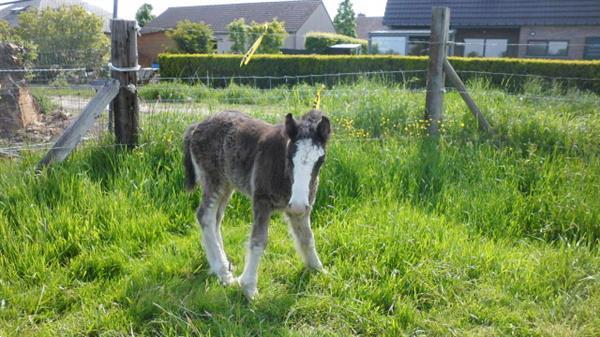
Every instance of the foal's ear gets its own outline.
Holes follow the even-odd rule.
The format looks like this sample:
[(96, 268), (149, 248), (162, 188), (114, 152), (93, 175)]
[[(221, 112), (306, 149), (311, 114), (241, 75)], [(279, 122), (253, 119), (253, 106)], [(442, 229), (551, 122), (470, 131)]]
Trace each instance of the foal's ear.
[(289, 138), (293, 140), (297, 136), (298, 130), (297, 124), (292, 114), (288, 113), (286, 116), (285, 123), (285, 131)]
[(328, 118), (324, 116), (323, 116), (320, 122), (317, 127), (317, 134), (319, 138), (324, 144), (327, 143), (328, 139), (330, 138), (331, 128), (330, 122)]

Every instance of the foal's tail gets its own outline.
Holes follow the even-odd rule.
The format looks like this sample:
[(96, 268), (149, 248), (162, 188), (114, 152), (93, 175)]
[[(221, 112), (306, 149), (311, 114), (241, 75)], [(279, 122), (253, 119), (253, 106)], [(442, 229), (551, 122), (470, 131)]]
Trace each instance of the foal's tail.
[(188, 191), (192, 191), (196, 185), (196, 173), (194, 167), (193, 160), (191, 152), (191, 141), (192, 133), (194, 126), (191, 126), (186, 129), (184, 136), (184, 140), (183, 144), (184, 148), (184, 167), (185, 181), (184, 183), (185, 187)]

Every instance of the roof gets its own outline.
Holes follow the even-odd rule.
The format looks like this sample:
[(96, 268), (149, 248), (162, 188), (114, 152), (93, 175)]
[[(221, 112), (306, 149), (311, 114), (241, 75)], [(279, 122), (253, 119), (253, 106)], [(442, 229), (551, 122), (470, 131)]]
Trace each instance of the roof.
[(363, 15), (359, 14), (356, 19), (356, 23), (357, 25), (356, 29), (357, 33), (357, 38), (364, 39), (368, 39), (369, 32), (386, 30), (386, 28), (383, 24), (383, 17), (367, 17)]
[(110, 31), (110, 20), (113, 14), (101, 8), (90, 4), (82, 0), (31, 0), (29, 1), (25, 1), (9, 5), (0, 9), (0, 20), (5, 20), (12, 26), (18, 26), (18, 17), (20, 13), (20, 9), (26, 10), (33, 9), (58, 8), (62, 6), (71, 6), (78, 5), (84, 7), (87, 11), (100, 17), (103, 19), (103, 30), (106, 32)]
[(296, 32), (319, 7), (324, 5), (320, 0), (298, 0), (296, 1), (266, 2), (231, 4), (198, 6), (182, 7), (171, 7), (156, 18), (143, 27), (142, 33), (148, 33), (166, 30), (175, 27), (178, 22), (186, 19), (195, 22), (203, 22), (210, 25), (214, 32), (228, 32), (226, 27), (230, 22), (243, 17), (248, 24), (253, 21), (261, 23), (272, 21), (275, 18), (285, 22), (285, 27), (288, 32)]
[(475, 27), (496, 26), (509, 27), (530, 25), (534, 26), (553, 25), (600, 25), (600, 1), (595, 0), (464, 0), (388, 0), (384, 17), (383, 24), (390, 26), (403, 26), (407, 27), (416, 26), (429, 26), (431, 22), (431, 6), (445, 6), (451, 8), (451, 17), (450, 22), (452, 27)]

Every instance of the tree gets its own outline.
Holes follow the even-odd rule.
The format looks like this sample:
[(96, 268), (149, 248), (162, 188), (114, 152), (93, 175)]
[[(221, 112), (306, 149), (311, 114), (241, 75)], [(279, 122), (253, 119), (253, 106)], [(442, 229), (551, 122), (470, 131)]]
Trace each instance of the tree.
[(152, 14), (153, 7), (151, 4), (145, 3), (144, 4), (140, 6), (136, 13), (136, 19), (140, 27), (144, 27), (147, 23), (153, 20), (156, 16)]
[(265, 24), (259, 24), (253, 21), (249, 30), (252, 42), (256, 40), (263, 32), (266, 32), (261, 44), (256, 53), (267, 54), (276, 54), (281, 53), (280, 50), (287, 36), (284, 21), (278, 21), (275, 17), (272, 21)]
[(179, 22), (178, 22), (174, 30), (167, 32), (167, 36), (175, 41), (177, 45), (177, 51), (184, 53), (212, 53), (215, 48), (215, 40), (212, 29), (207, 25), (203, 23), (195, 23), (188, 20), (184, 20)]
[(231, 52), (243, 54), (247, 49), (247, 32), (249, 27), (245, 23), (244, 17), (233, 21), (227, 25), (227, 27), (229, 34), (229, 39), (232, 41)]
[(20, 38), (37, 46), (38, 54), (36, 62), (37, 67), (59, 66), (69, 68), (83, 67), (93, 69), (98, 68), (106, 64), (110, 45), (107, 37), (103, 32), (103, 22), (101, 18), (88, 12), (81, 6), (72, 6), (55, 9), (49, 8), (40, 11), (34, 10), (26, 11), (20, 14), (19, 19), (20, 26), (17, 30)]
[(271, 22), (263, 23), (258, 23), (253, 21), (250, 25), (246, 25), (244, 19), (233, 20), (228, 26), (230, 39), (233, 43), (231, 50), (232, 52), (241, 53), (245, 53), (256, 40), (264, 33), (266, 33), (256, 53), (267, 54), (273, 54), (280, 53), (280, 49), (283, 45), (284, 41), (287, 36), (287, 32), (283, 21), (279, 21), (275, 18)]
[(337, 33), (353, 37), (357, 37), (356, 28), (356, 20), (355, 13), (353, 9), (352, 4), (350, 0), (343, 0), (339, 5), (337, 14), (334, 19), (334, 25)]
[(14, 39), (16, 34), (15, 34), (14, 30), (7, 21), (3, 20), (0, 20), (0, 41), (5, 42), (12, 42)]

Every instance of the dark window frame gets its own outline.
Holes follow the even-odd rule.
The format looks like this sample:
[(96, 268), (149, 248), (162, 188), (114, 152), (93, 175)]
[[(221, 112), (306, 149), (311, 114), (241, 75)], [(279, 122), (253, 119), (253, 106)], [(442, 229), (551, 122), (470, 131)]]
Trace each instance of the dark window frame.
[[(526, 50), (526, 56), (531, 57), (554, 58), (568, 58), (569, 54), (570, 44), (570, 40), (538, 40), (532, 39), (534, 40), (528, 40)], [(564, 55), (549, 55), (550, 42), (561, 42), (566, 43), (567, 47), (566, 47)], [(530, 46), (535, 44), (540, 45), (545, 44), (545, 50), (543, 56), (541, 53), (540, 55), (532, 54), (530, 50)]]
[[(495, 58), (491, 56), (486, 56), (488, 41), (489, 40), (502, 40), (506, 41), (506, 56), (502, 56), (499, 58), (503, 58), (507, 57), (509, 49), (510, 42), (510, 38), (492, 37), (472, 37), (474, 38), (469, 37), (465, 37), (462, 42), (466, 44), (466, 40), (481, 40), (483, 41), (482, 46), (483, 46), (482, 55), (477, 57), (488, 58)], [(466, 55), (465, 54), (466, 48), (463, 48), (463, 57), (470, 57)]]
[[(594, 58), (590, 57), (590, 53), (591, 53), (590, 49), (592, 48), (591, 45), (595, 45), (598, 43), (589, 43), (588, 41), (592, 40), (596, 40), (600, 41), (600, 36), (587, 36), (585, 42), (585, 46), (584, 50), (583, 59), (588, 60), (597, 60), (600, 58)], [(597, 48), (599, 47), (595, 47), (593, 48)]]

